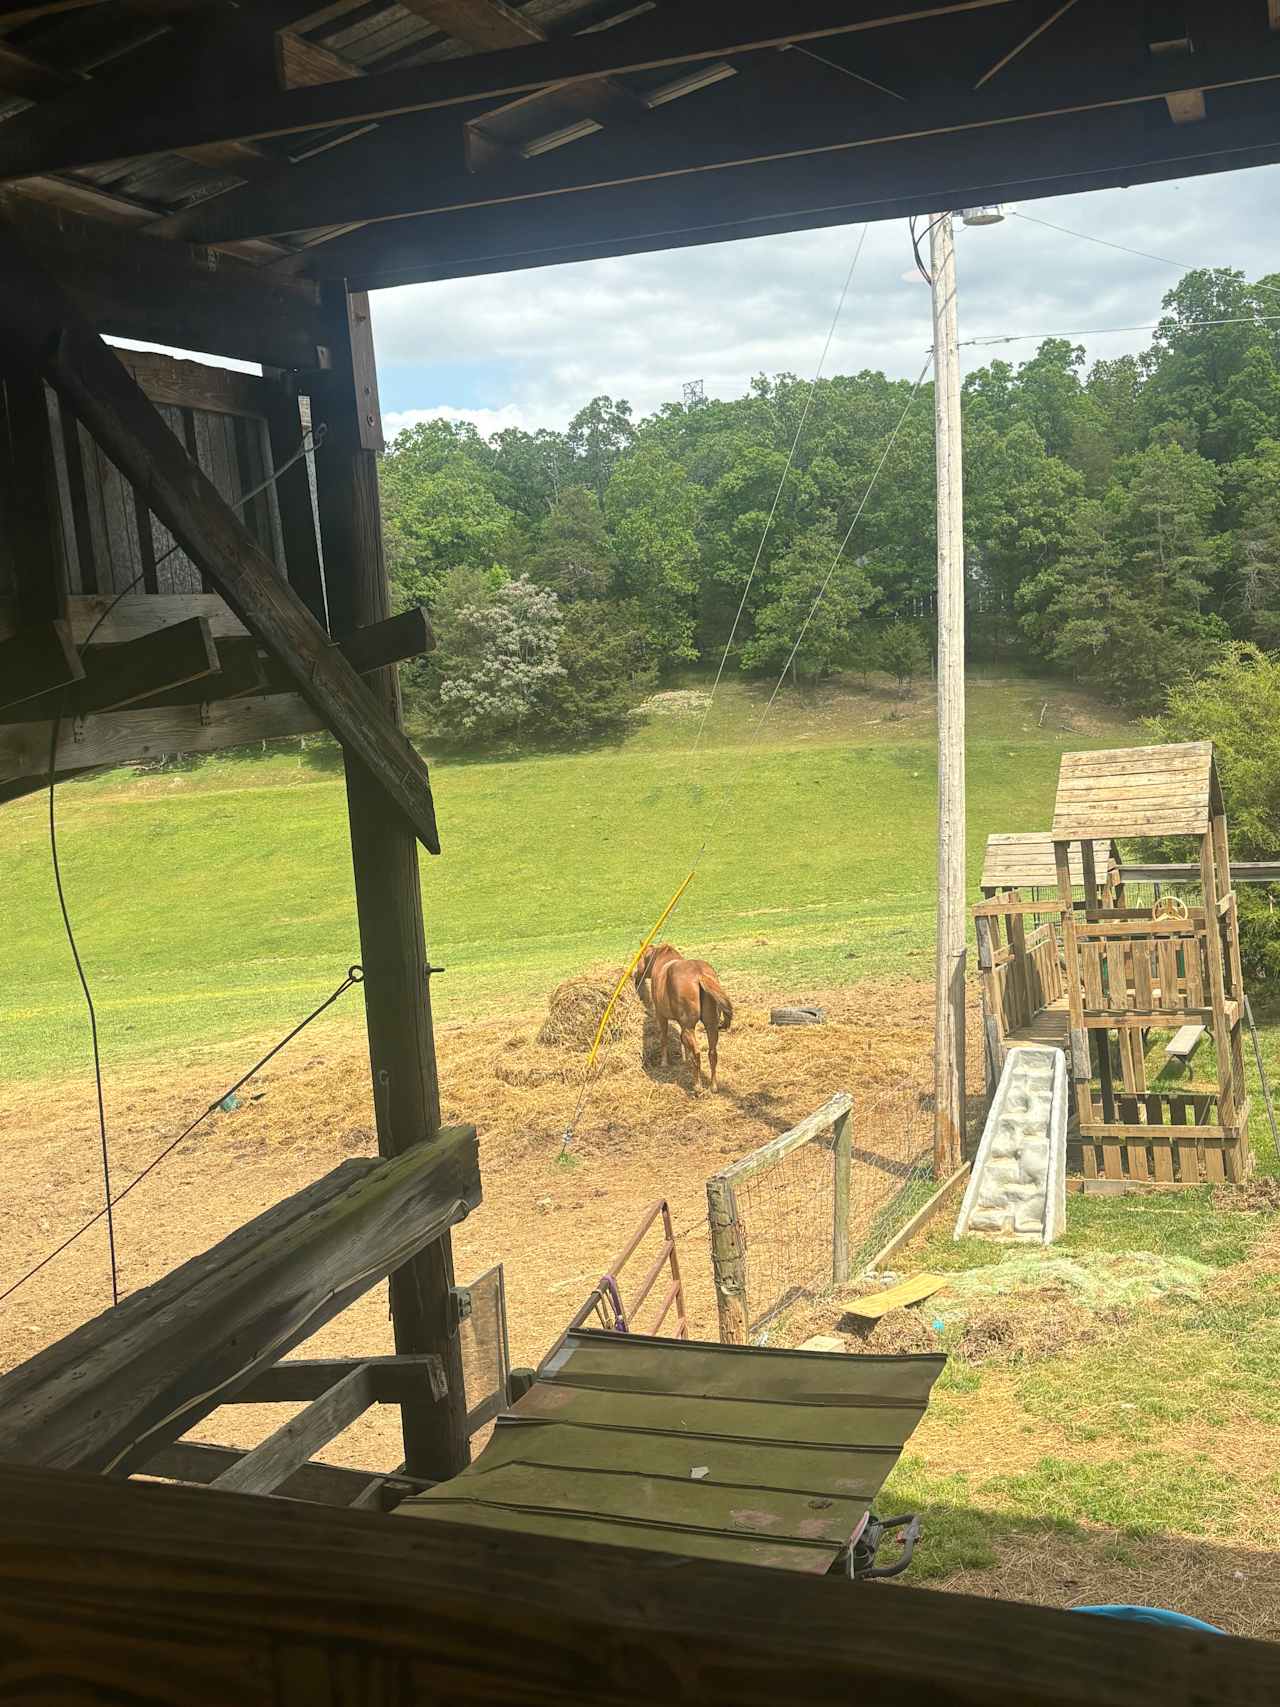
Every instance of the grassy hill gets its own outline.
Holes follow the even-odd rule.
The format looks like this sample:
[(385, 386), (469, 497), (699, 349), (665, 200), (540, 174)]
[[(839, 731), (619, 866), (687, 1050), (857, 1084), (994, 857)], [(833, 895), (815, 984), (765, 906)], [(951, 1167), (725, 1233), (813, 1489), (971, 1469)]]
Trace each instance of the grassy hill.
[[(422, 860), (431, 958), (448, 969), (434, 987), (443, 1022), (530, 1008), (561, 978), (594, 963), (620, 964), (647, 931), (707, 836), (706, 854), (668, 934), (717, 962), (727, 976), (795, 996), (894, 970), (931, 971), (936, 767), (930, 693), (902, 702), (885, 686), (850, 679), (810, 697), (781, 698), (753, 744), (765, 695), (738, 680), (723, 684), (696, 756), (691, 757), (706, 682), (692, 681), (664, 697), (620, 744), (585, 752), (514, 759), (437, 760), (433, 772), (444, 855)], [(105, 1059), (114, 1065), (208, 1042), (265, 1037), (284, 1028), (335, 985), (358, 951), (339, 756), (327, 740), (257, 752), (239, 751), (141, 776), (118, 771), (58, 790), (59, 843), (68, 900), (97, 1002)], [(0, 1003), (6, 1073), (32, 1078), (84, 1057), (87, 1025), (52, 886), (46, 801), (39, 795), (3, 809), (0, 830), (11, 960)], [(987, 832), (1047, 826), (1060, 752), (1132, 738), (1108, 713), (1055, 683), (976, 677), (969, 690), (969, 860), (974, 881)]]

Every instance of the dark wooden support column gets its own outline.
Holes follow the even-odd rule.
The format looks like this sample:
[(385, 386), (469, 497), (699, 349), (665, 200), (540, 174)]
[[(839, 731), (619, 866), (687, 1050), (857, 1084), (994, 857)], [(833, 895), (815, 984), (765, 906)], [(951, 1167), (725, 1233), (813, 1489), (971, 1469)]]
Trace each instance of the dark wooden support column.
[(34, 368), (0, 359), (0, 551), (8, 564), (16, 596), (16, 615), (20, 626), (64, 618), (67, 595), (66, 573), (58, 535), (57, 513), (52, 470), (49, 420), (44, 383)]
[[(348, 806), (378, 1140), (381, 1154), (392, 1156), (439, 1132), (440, 1112), (417, 846), (412, 830), (360, 762), (348, 755), (346, 763)], [(336, 639), (391, 615), (390, 589), (383, 552), (376, 461), (381, 435), (367, 295), (347, 296), (343, 290), (330, 306), (329, 343), (331, 366), (312, 396), (313, 418), (327, 422), (327, 438), (316, 454), (318, 498), (331, 628)], [(443, 1360), (448, 1390), (442, 1401), (422, 1397), (402, 1405), (406, 1471), (439, 1479), (457, 1473), (469, 1459), (460, 1341), (449, 1320), (454, 1271), (448, 1236), (392, 1276), (390, 1290), (396, 1349), (401, 1353), (433, 1353)], [(365, 679), (398, 726), (403, 722), (397, 673), (393, 666)]]

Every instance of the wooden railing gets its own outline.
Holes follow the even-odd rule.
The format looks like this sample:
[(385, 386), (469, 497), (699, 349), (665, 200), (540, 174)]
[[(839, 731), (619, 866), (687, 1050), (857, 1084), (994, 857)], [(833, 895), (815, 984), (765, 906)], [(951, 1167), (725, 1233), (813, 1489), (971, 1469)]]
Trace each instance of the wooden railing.
[(1179, 1015), (1195, 1018), (1210, 1016), (1212, 998), (1206, 959), (1206, 925), (1203, 910), (1195, 910), (1184, 920), (1151, 921), (1150, 916), (1102, 920), (1087, 918), (1074, 926), (1085, 1015), (1150, 1016), (1152, 1025)]

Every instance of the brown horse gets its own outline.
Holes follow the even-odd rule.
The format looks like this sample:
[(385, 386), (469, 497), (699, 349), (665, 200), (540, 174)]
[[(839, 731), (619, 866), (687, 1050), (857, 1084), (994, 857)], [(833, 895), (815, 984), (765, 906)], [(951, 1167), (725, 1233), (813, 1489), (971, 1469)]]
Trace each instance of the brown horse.
[(705, 961), (684, 958), (671, 944), (647, 948), (637, 965), (634, 976), (635, 989), (642, 995), (645, 979), (650, 981), (652, 1011), (659, 1028), (659, 1064), (668, 1061), (668, 1026), (673, 1023), (678, 1027), (683, 1050), (694, 1066), (695, 1086), (702, 1081), (701, 1061), (694, 1030), (700, 1021), (707, 1034), (711, 1089), (716, 1086), (718, 1032), (729, 1029), (734, 1009), (713, 968)]

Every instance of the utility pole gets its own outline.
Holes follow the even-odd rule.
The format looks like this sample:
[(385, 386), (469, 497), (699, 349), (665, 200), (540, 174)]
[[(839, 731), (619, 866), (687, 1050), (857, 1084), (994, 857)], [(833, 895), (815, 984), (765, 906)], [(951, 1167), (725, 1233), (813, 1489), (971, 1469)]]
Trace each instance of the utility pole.
[(946, 1179), (961, 1166), (964, 1135), (965, 1061), (966, 883), (964, 589), (961, 410), (953, 224), (950, 212), (935, 216), (929, 228), (935, 375), (937, 563), (938, 868), (936, 972), (934, 1169), (936, 1180)]

